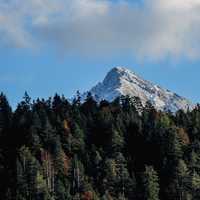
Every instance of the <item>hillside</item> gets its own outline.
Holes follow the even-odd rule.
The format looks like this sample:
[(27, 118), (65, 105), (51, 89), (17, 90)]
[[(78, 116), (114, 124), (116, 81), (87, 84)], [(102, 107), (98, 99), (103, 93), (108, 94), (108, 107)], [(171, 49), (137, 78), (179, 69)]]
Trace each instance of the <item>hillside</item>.
[(83, 104), (78, 95), (71, 105), (64, 97), (56, 95), (48, 100), (40, 99), (32, 102), (27, 94), (14, 112), (11, 109), (5, 96), (1, 93), (0, 98), (0, 175), (1, 179), (0, 190), (0, 199), (13, 200), (72, 200), (76, 199), (87, 200), (174, 200), (179, 199), (196, 200), (200, 199), (200, 109), (199, 105), (193, 111), (184, 112), (180, 110), (175, 114), (157, 111), (149, 103), (137, 113), (136, 102), (127, 97), (119, 98), (112, 102), (104, 101), (98, 103), (89, 95)]

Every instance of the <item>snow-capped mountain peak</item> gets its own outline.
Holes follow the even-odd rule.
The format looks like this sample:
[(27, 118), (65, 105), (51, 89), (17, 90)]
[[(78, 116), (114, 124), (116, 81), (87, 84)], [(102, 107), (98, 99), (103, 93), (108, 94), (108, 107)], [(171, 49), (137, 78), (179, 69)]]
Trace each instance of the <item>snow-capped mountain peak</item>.
[[(145, 105), (147, 101), (150, 101), (155, 108), (159, 110), (170, 110), (174, 112), (180, 109), (187, 110), (188, 108), (191, 109), (193, 108), (193, 104), (186, 99), (168, 90), (164, 89), (157, 85), (143, 79), (130, 70), (124, 67), (115, 67), (110, 70), (102, 82), (99, 83), (89, 91), (95, 98), (99, 101), (104, 99), (110, 101), (114, 100), (115, 98), (123, 95), (125, 96), (127, 95), (131, 97), (135, 96), (140, 98), (143, 105)], [(85, 97), (86, 93), (82, 96)]]

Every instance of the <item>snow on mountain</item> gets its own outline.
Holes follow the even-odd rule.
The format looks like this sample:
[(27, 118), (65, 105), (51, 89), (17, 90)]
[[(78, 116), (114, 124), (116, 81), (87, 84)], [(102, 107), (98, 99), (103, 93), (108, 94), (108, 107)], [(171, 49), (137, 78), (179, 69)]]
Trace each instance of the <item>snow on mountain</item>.
[[(188, 108), (191, 109), (195, 106), (191, 102), (184, 98), (168, 90), (161, 88), (161, 87), (143, 79), (130, 70), (123, 67), (116, 67), (110, 70), (103, 81), (99, 83), (89, 91), (95, 99), (99, 101), (104, 99), (110, 101), (114, 100), (115, 98), (123, 95), (125, 96), (127, 95), (131, 97), (135, 96), (140, 98), (143, 105), (145, 105), (147, 101), (150, 101), (155, 108), (159, 110), (169, 110), (174, 112), (180, 109), (187, 110)], [(86, 97), (87, 93), (83, 93), (82, 99)]]

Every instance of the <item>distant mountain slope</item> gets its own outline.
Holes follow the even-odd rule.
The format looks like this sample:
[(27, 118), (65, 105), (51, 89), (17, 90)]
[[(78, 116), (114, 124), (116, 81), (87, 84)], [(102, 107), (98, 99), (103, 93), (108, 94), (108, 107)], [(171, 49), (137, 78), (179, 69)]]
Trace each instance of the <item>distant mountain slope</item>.
[[(161, 87), (143, 79), (130, 70), (123, 67), (116, 67), (110, 70), (103, 81), (99, 83), (89, 91), (98, 101), (103, 99), (111, 101), (118, 97), (122, 95), (127, 95), (131, 97), (138, 96), (141, 100), (143, 105), (145, 105), (147, 101), (150, 101), (155, 108), (159, 110), (169, 110), (174, 112), (180, 109), (187, 110), (187, 108), (192, 109), (194, 106), (189, 100)], [(87, 92), (83, 94), (82, 98), (86, 98)]]

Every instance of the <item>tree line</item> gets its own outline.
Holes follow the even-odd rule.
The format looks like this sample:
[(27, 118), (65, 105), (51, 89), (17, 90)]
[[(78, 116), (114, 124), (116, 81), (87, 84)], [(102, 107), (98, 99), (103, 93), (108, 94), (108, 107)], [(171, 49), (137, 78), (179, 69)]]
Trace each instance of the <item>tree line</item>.
[(13, 200), (200, 200), (200, 106), (198, 105), (192, 110), (184, 111), (180, 110), (175, 113), (158, 111), (148, 101), (146, 106), (142, 106), (140, 99), (136, 97), (131, 98), (127, 96), (120, 97), (111, 102), (106, 101), (96, 102), (90, 93), (83, 103), (78, 92), (72, 103), (63, 96), (56, 95), (52, 98), (31, 100), (27, 93), (13, 112), (5, 95), (1, 92), (0, 97), (0, 199)]

